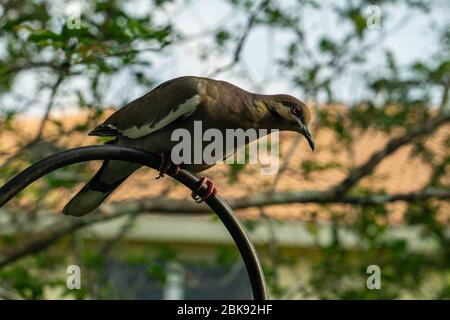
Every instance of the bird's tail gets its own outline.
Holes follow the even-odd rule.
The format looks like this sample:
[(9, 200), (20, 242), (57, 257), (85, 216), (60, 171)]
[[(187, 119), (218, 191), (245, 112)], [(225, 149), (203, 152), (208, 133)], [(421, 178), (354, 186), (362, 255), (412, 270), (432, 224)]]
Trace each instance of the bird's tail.
[(77, 216), (82, 216), (94, 210), (125, 180), (136, 170), (141, 166), (139, 165), (122, 161), (110, 160), (106, 160), (92, 179), (67, 203), (62, 212), (66, 215)]

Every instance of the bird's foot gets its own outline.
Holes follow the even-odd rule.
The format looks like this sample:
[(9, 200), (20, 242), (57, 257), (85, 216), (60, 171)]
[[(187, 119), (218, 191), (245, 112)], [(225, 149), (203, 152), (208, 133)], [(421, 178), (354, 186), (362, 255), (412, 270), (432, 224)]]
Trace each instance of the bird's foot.
[(170, 175), (174, 176), (179, 173), (180, 167), (180, 166), (173, 163), (170, 156), (170, 152), (161, 152), (160, 155), (160, 159), (159, 174), (156, 178), (157, 179), (164, 177), (166, 173), (170, 174)]
[[(213, 196), (217, 193), (217, 189), (214, 182), (203, 176), (204, 177), (201, 177), (198, 183), (197, 188), (193, 191), (191, 195), (193, 199), (194, 199), (196, 203), (200, 203), (206, 200), (210, 197)], [(206, 184), (207, 188), (205, 191), (201, 191), (204, 184)], [(204, 193), (201, 195), (198, 193), (200, 192)]]

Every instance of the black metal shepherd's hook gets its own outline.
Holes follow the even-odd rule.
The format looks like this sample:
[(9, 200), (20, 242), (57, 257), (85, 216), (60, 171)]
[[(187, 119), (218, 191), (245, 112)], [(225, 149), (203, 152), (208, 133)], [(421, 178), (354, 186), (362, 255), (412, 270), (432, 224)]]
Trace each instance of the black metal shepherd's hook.
[[(111, 145), (99, 145), (95, 146), (80, 147), (61, 152), (48, 157), (25, 169), (0, 188), (0, 208), (30, 184), (41, 177), (53, 171), (62, 167), (81, 162), (95, 160), (122, 160), (135, 163), (155, 169), (159, 167), (160, 158), (151, 153), (135, 149)], [(255, 248), (246, 233), (243, 227), (233, 214), (233, 211), (227, 203), (217, 195), (210, 197), (205, 201), (208, 205), (217, 215), (229, 232), (237, 246), (244, 261), (252, 288), (253, 296), (255, 300), (266, 300), (268, 297), (264, 276)], [(198, 186), (198, 178), (186, 170), (181, 170), (174, 178), (190, 189), (195, 190)], [(204, 192), (207, 186), (203, 186)]]

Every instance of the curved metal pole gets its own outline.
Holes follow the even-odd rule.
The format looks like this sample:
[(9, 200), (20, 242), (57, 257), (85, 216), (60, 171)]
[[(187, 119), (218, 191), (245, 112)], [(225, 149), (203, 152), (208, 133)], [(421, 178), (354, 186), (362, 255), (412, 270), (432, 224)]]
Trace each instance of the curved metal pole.
[[(99, 145), (93, 146), (75, 148), (54, 154), (32, 165), (21, 172), (0, 188), (0, 208), (27, 186), (41, 177), (53, 171), (62, 167), (81, 162), (95, 160), (121, 160), (135, 163), (155, 169), (158, 168), (160, 160), (159, 157), (151, 153), (140, 150), (112, 145)], [(205, 201), (208, 205), (217, 215), (228, 230), (237, 246), (244, 261), (250, 281), (254, 298), (256, 300), (266, 300), (268, 297), (264, 276), (255, 248), (246, 233), (243, 227), (233, 213), (233, 211), (225, 201), (217, 195), (209, 198)], [(193, 191), (197, 187), (198, 179), (196, 176), (185, 170), (180, 170), (178, 174), (172, 177), (180, 182)]]

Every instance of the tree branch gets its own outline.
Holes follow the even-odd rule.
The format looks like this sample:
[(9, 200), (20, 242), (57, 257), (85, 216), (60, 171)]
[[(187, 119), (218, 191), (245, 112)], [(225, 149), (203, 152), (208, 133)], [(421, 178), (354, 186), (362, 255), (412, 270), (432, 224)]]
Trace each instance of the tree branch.
[(442, 125), (450, 122), (450, 113), (443, 113), (438, 116), (427, 121), (421, 125), (419, 125), (407, 131), (406, 133), (399, 137), (391, 139), (382, 149), (376, 152), (363, 164), (353, 169), (347, 177), (339, 184), (332, 188), (331, 192), (335, 193), (336, 195), (341, 196), (354, 186), (364, 177), (370, 174), (379, 163), (385, 158), (403, 146), (409, 143), (416, 138), (425, 135), (432, 133)]
[(55, 98), (58, 90), (68, 71), (68, 67), (63, 63), (60, 68), (56, 82), (52, 85), (48, 102), (46, 106), (44, 115), (40, 123), (37, 131), (35, 136), (32, 140), (28, 142), (22, 147), (12, 155), (7, 158), (0, 166), (0, 168), (5, 167), (10, 164), (13, 160), (24, 152), (24, 151), (33, 146), (41, 140), (44, 129), (49, 117), (54, 104)]
[(65, 235), (69, 234), (81, 228), (98, 222), (105, 221), (117, 218), (128, 213), (123, 212), (110, 215), (91, 214), (93, 215), (81, 218), (75, 218), (61, 222), (58, 222), (44, 230), (36, 233), (32, 235), (26, 240), (13, 247), (6, 250), (0, 254), (0, 268), (1, 268), (21, 258), (31, 254), (36, 253), (44, 249)]
[(60, 67), (56, 64), (51, 62), (30, 62), (22, 65), (16, 65), (10, 66), (6, 71), (5, 69), (4, 74), (16, 73), (25, 70), (41, 68), (48, 68), (56, 70)]
[[(18, 260), (23, 257), (41, 251), (62, 237), (89, 225), (118, 218), (122, 216), (147, 214), (151, 213), (204, 214), (208, 214), (212, 212), (205, 204), (199, 205), (191, 201), (162, 198), (149, 198), (126, 203), (115, 203), (103, 206), (90, 215), (82, 218), (72, 218), (63, 222), (59, 221), (45, 230), (36, 233), (23, 242), (7, 250), (0, 255), (0, 268)], [(374, 206), (399, 201), (421, 201), (432, 198), (437, 199), (450, 199), (450, 189), (429, 189), (408, 193), (390, 194), (376, 194), (369, 196), (354, 196), (341, 198), (328, 192), (323, 191), (279, 192), (274, 194), (270, 197), (265, 193), (228, 201), (231, 207), (236, 210), (257, 207), (298, 203), (339, 204), (348, 204), (366, 206)]]
[(39, 128), (36, 135), (34, 139), (34, 141), (39, 141), (42, 136), (45, 126), (48, 120), (55, 101), (56, 94), (64, 78), (65, 73), (61, 71), (60, 73), (59, 71), (58, 77), (56, 81), (51, 88), (49, 100), (46, 106), (44, 115), (40, 123)]
[(247, 24), (242, 34), (238, 40), (234, 51), (232, 61), (227, 64), (216, 69), (210, 74), (211, 77), (216, 76), (221, 72), (226, 71), (230, 69), (240, 61), (242, 49), (247, 39), (249, 34), (255, 23), (258, 15), (262, 10), (264, 10), (270, 2), (270, 0), (263, 0), (260, 4), (250, 15), (248, 19)]

